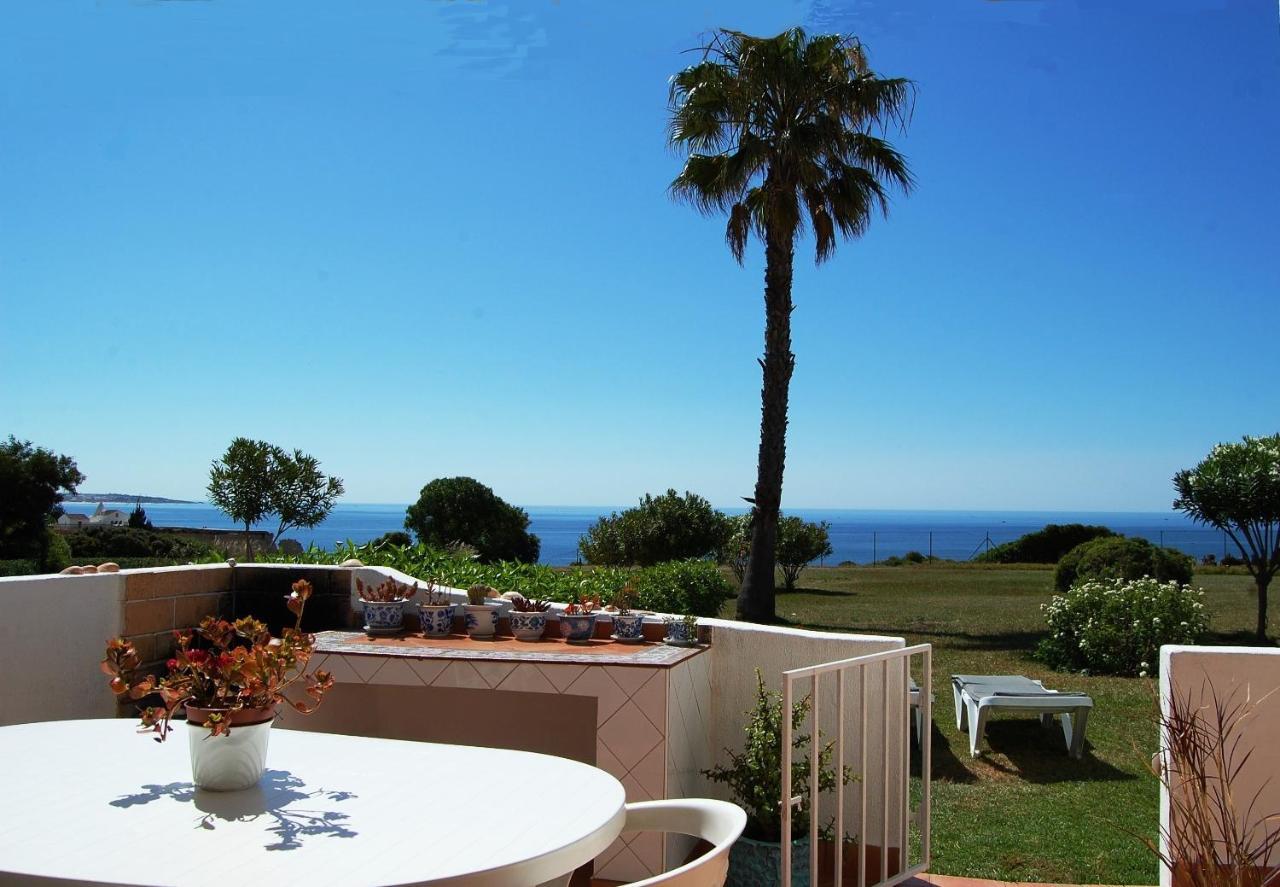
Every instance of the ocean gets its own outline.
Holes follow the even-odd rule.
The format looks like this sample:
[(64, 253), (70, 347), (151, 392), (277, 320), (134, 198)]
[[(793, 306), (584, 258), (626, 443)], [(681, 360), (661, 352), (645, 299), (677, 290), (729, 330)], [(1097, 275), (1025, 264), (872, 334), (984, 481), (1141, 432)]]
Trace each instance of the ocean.
[[(965, 560), (990, 547), (1039, 529), (1049, 523), (1079, 523), (1104, 525), (1115, 531), (1179, 549), (1198, 558), (1206, 554), (1237, 553), (1219, 531), (1199, 527), (1178, 512), (940, 511), (829, 509), (793, 509), (786, 513), (829, 523), (833, 554), (822, 561), (828, 565), (844, 562), (869, 563), (913, 551), (946, 559)], [(326, 521), (312, 529), (295, 529), (284, 534), (304, 544), (330, 548), (345, 540), (363, 543), (390, 531), (402, 530), (406, 504), (338, 504)], [(524, 506), (531, 519), (530, 530), (541, 538), (541, 562), (553, 565), (566, 565), (578, 559), (577, 542), (595, 520), (624, 506)], [(236, 528), (222, 513), (207, 503), (179, 504), (143, 504), (149, 518), (156, 527)], [(91, 513), (97, 506), (93, 503), (64, 503), (66, 511)], [(133, 510), (132, 501), (107, 504), (126, 512)], [(743, 513), (744, 509), (727, 508), (727, 514)]]

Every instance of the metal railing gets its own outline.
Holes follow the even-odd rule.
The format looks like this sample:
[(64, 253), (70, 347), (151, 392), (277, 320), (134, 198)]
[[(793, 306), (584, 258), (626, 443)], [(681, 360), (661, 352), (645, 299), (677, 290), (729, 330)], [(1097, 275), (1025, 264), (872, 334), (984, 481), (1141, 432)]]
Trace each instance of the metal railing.
[[(821, 811), (822, 729), (822, 676), (835, 673), (834, 797), (832, 873), (834, 887), (844, 885), (846, 729), (846, 698), (851, 694), (846, 676), (856, 671), (858, 824), (856, 887), (890, 887), (926, 870), (930, 859), (931, 789), (931, 645), (924, 644), (785, 671), (782, 675), (782, 885), (792, 885), (792, 810), (807, 807), (809, 822), (809, 883), (816, 887), (820, 881)], [(792, 794), (793, 717), (797, 682), (810, 682), (808, 765), (808, 798)], [(869, 883), (866, 870), (868, 839), (868, 744), (877, 728), (880, 741), (880, 821), (879, 878)], [(911, 727), (913, 708), (919, 708), (920, 801), (913, 815), (911, 808)], [(910, 866), (911, 826), (913, 819), (919, 835), (919, 861)], [(890, 825), (897, 830), (898, 862), (890, 872)], [(921, 683), (915, 685), (911, 673), (912, 658), (921, 658)], [(869, 687), (878, 677), (879, 693), (869, 700)], [(868, 722), (868, 701), (880, 708)], [(890, 810), (896, 806), (898, 815), (890, 823)]]

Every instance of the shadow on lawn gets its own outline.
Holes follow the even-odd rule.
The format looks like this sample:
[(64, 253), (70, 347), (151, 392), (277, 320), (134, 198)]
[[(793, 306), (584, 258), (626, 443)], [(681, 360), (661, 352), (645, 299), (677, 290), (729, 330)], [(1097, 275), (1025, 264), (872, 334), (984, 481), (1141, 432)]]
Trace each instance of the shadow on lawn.
[(839, 597), (850, 598), (860, 596), (857, 591), (833, 589), (826, 589), (798, 587), (792, 591), (787, 591), (784, 589), (777, 589), (777, 596), (783, 599), (786, 595), (801, 594), (823, 597)]
[[(1119, 781), (1135, 781), (1139, 776), (1119, 769), (1093, 755), (1091, 743), (1086, 740), (1084, 755), (1081, 760), (1072, 759), (1066, 754), (1065, 741), (1060, 724), (1056, 720), (1051, 728), (1043, 728), (1037, 719), (1007, 719), (987, 722), (986, 745), (990, 752), (984, 756), (987, 765), (998, 772), (1016, 777), (1026, 782), (1041, 784), (1070, 782)], [(993, 758), (992, 753), (1008, 758), (1008, 765)]]
[(777, 624), (823, 631), (857, 633), (912, 635), (916, 642), (931, 642), (932, 638), (948, 639), (954, 642), (946, 645), (947, 649), (960, 651), (967, 650), (998, 650), (1030, 655), (1045, 636), (1045, 631), (1017, 631), (986, 633), (947, 631), (930, 628), (897, 627), (883, 624), (871, 625), (835, 625), (789, 620), (779, 617)]

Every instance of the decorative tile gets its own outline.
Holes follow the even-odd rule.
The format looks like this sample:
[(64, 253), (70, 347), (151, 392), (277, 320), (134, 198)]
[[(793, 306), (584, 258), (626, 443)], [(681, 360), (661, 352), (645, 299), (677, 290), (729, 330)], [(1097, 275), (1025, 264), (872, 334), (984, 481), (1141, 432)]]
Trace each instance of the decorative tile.
[(490, 689), (489, 685), (476, 671), (470, 663), (458, 661), (450, 663), (433, 682), (432, 686), (482, 689)]
[(332, 675), (336, 683), (360, 684), (364, 682), (362, 677), (358, 674), (348, 661), (348, 657), (335, 655), (327, 658), (325, 667)]
[(638, 763), (630, 769), (630, 775), (650, 798), (657, 799), (666, 797), (667, 760), (665, 743), (659, 743)]
[(668, 670), (652, 669), (650, 678), (636, 691), (632, 698), (633, 703), (648, 717), (651, 723), (662, 733), (666, 734), (667, 708), (667, 692)]
[(518, 664), (498, 686), (497, 689), (518, 692), (557, 693), (557, 689), (543, 673), (537, 665), (531, 664)]
[(607, 666), (602, 669), (618, 686), (624, 693), (629, 695), (633, 694), (647, 681), (657, 673), (659, 669), (612, 666)]
[(629, 774), (622, 777), (620, 781), (624, 787), (626, 802), (631, 803), (653, 800), (657, 797), (652, 793), (633, 776)]
[(597, 741), (596, 750), (596, 762), (595, 766), (606, 771), (621, 781), (628, 774), (628, 768), (619, 761), (606, 746)]
[(409, 661), (397, 658), (390, 658), (376, 673), (370, 683), (383, 685), (422, 686), (422, 680), (414, 670)]
[(587, 667), (580, 665), (560, 664), (550, 665), (541, 663), (538, 667), (556, 689), (557, 692), (563, 693), (565, 689), (585, 671)]
[(500, 662), (479, 661), (470, 663), (485, 682), (489, 688), (496, 688), (518, 665), (514, 662)]
[(638, 858), (629, 846), (624, 845), (607, 863), (597, 866), (595, 874), (597, 878), (604, 880), (615, 880), (629, 883), (649, 877), (657, 873)]
[(598, 740), (604, 743), (617, 759), (629, 769), (641, 761), (663, 738), (662, 734), (654, 727), (638, 707), (629, 702), (619, 708), (617, 712), (597, 730)]
[(447, 666), (448, 662), (437, 660), (422, 660), (413, 659), (407, 660), (410, 666), (423, 684), (430, 686)]
[(380, 658), (356, 656), (348, 657), (349, 663), (363, 682), (370, 683), (382, 666), (392, 661), (390, 657)]
[(618, 686), (605, 672), (604, 668), (587, 668), (576, 680), (562, 691), (565, 695), (588, 696), (597, 698), (597, 726), (602, 725), (628, 700)]

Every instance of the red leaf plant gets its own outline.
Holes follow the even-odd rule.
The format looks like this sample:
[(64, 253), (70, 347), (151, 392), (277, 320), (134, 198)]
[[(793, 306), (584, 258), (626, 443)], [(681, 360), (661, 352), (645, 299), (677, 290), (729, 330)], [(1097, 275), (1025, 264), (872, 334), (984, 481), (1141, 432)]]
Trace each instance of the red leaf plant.
[[(305, 580), (298, 580), (285, 601), (296, 618), (293, 628), (285, 628), (280, 638), (273, 638), (265, 624), (249, 616), (231, 622), (211, 616), (204, 618), (195, 630), (175, 630), (176, 650), (167, 662), (168, 674), (159, 680), (152, 674), (137, 677), (141, 657), (132, 643), (122, 638), (109, 640), (101, 667), (117, 697), (137, 701), (158, 693), (163, 705), (142, 708), (139, 732), (155, 732), (157, 741), (164, 741), (171, 729), (171, 721), (178, 708), (187, 705), (212, 711), (203, 725), (215, 736), (231, 733), (231, 714), (244, 709), (270, 709), (284, 702), (305, 715), (314, 711), (335, 681), (326, 670), (307, 671), (306, 667), (314, 652), (314, 635), (301, 631), (302, 614), (313, 587)], [(300, 689), (305, 699), (297, 701), (289, 698), (289, 691)]]

